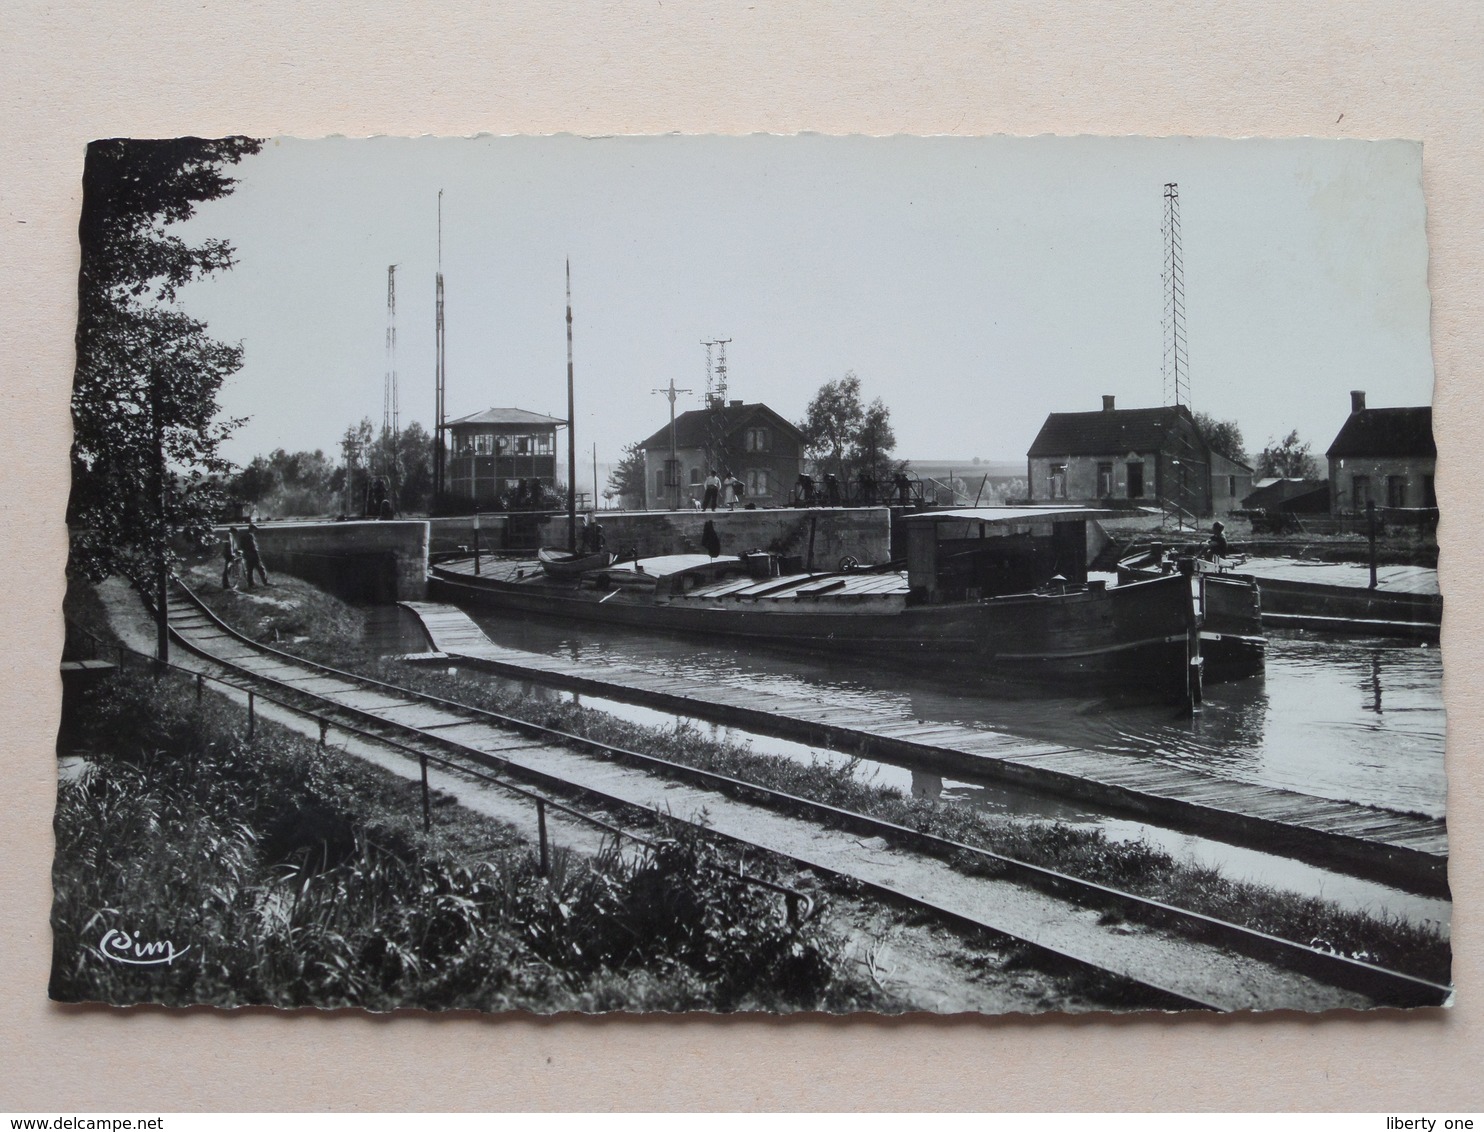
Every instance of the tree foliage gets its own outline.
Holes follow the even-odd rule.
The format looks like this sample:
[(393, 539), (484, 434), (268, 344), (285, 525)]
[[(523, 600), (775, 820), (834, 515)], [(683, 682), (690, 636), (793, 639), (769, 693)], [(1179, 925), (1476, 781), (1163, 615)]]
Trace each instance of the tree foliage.
[(218, 481), (230, 468), (219, 448), (238, 422), (219, 419), (218, 393), (224, 380), (241, 366), (242, 347), (212, 340), (205, 325), (174, 306), (178, 289), (189, 281), (233, 266), (233, 248), (222, 239), (191, 246), (169, 228), (193, 216), (198, 204), (227, 196), (237, 183), (222, 170), (261, 148), (261, 142), (243, 138), (208, 140), (186, 138), (161, 141), (107, 140), (90, 144), (84, 166), (76, 365), (73, 396), (72, 492), (67, 513), (72, 536), (71, 570), (94, 580), (118, 571), (139, 579), (169, 558), (172, 539), (183, 534), (204, 541), (221, 500)]
[(824, 383), (807, 407), (805, 417), (799, 426), (804, 435), (806, 458), (812, 461), (820, 474), (834, 474), (844, 481), (868, 471), (879, 481), (889, 480), (898, 466), (889, 457), (896, 444), (888, 407), (879, 397), (867, 406), (862, 402), (860, 378), (852, 370), (838, 380)]
[(603, 494), (608, 498), (623, 498), (643, 500), (645, 491), (645, 453), (640, 443), (635, 442), (624, 446), (622, 458), (609, 474), (607, 491)]
[(1261, 478), (1274, 477), (1300, 479), (1314, 479), (1319, 477), (1319, 465), (1311, 454), (1311, 444), (1301, 441), (1297, 432), (1293, 430), (1280, 441), (1271, 441), (1261, 452), (1257, 461), (1256, 474)]
[(1220, 421), (1206, 413), (1196, 412), (1193, 419), (1197, 429), (1211, 450), (1239, 463), (1246, 464), (1248, 459), (1245, 450), (1245, 443), (1239, 426), (1234, 420)]

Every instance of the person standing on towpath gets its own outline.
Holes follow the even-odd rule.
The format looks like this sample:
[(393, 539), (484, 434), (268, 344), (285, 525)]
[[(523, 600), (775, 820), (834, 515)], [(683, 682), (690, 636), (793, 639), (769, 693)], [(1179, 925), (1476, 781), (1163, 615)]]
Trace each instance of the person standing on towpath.
[(253, 576), (255, 571), (260, 575), (264, 586), (271, 585), (262, 562), (256, 539), (256, 521), (249, 520), (247, 528), (240, 536), (242, 554), (245, 564), (245, 573), (246, 589), (250, 591), (253, 587)]
[(704, 482), (704, 492), (702, 504), (702, 510), (716, 511), (718, 504), (721, 482), (714, 469), (709, 469), (708, 474)]

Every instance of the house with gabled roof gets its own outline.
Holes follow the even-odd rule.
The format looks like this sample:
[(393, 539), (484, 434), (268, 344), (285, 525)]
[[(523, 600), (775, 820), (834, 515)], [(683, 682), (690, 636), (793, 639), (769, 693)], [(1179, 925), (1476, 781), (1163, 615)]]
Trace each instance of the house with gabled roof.
[(1391, 509), (1433, 508), (1437, 506), (1434, 484), (1436, 449), (1432, 428), (1432, 407), (1366, 408), (1365, 391), (1351, 391), (1351, 412), (1327, 452), (1332, 514), (1365, 512), (1367, 503)]
[(1029, 497), (1033, 502), (1070, 501), (1157, 506), (1180, 510), (1188, 519), (1233, 510), (1250, 490), (1252, 469), (1211, 450), (1201, 434), (1188, 407), (1182, 405), (1117, 410), (1113, 396), (1104, 396), (1102, 411), (1049, 414), (1027, 453)]
[(446, 490), (451, 496), (474, 502), (478, 506), (494, 506), (501, 499), (531, 492), (532, 486), (553, 489), (557, 481), (557, 429), (566, 427), (567, 421), (518, 408), (492, 408), (444, 423), (446, 448)]
[(680, 414), (674, 420), (673, 455), (671, 426), (667, 423), (641, 443), (645, 458), (645, 506), (650, 509), (687, 508), (703, 498), (705, 480), (712, 469), (723, 479), (730, 475), (744, 485), (744, 501), (762, 506), (785, 506), (804, 464), (804, 438), (798, 427), (764, 404), (733, 400)]

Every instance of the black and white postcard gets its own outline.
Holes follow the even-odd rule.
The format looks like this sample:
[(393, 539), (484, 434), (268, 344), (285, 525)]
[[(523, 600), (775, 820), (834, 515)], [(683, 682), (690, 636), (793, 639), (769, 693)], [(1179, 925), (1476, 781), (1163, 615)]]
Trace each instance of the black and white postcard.
[(1102, 138), (552, 137), (112, 140), (92, 143), (84, 168), (50, 996), (62, 1002), (540, 1012), (873, 1012), (1312, 1011), (1448, 1005), (1452, 996), (1432, 366), (1421, 148), (1412, 142)]

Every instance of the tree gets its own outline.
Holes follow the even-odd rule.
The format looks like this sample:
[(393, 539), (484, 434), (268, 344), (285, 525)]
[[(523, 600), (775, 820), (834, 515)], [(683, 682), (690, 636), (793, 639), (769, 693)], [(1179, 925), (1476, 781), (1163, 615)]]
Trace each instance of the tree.
[(1256, 475), (1261, 478), (1274, 477), (1300, 479), (1314, 479), (1319, 477), (1319, 466), (1311, 454), (1311, 444), (1300, 441), (1297, 431), (1293, 430), (1279, 442), (1270, 440), (1257, 459)]
[(264, 499), (278, 491), (283, 483), (279, 470), (272, 460), (260, 456), (254, 458), (236, 477), (234, 490), (246, 503), (261, 504)]
[[(162, 608), (175, 539), (182, 535), (204, 543), (222, 499), (218, 481), (231, 469), (219, 448), (239, 421), (218, 419), (220, 385), (241, 366), (242, 348), (210, 339), (206, 325), (175, 308), (176, 292), (189, 281), (233, 266), (235, 252), (227, 241), (212, 239), (193, 247), (168, 229), (194, 215), (198, 204), (227, 196), (237, 184), (222, 169), (259, 150), (261, 142), (244, 138), (209, 140), (188, 138), (159, 141), (109, 140), (90, 143), (84, 165), (76, 366), (73, 396), (72, 491), (67, 512), (72, 544), (68, 570), (94, 581), (119, 572), (141, 583), (152, 576)], [(161, 621), (161, 654), (169, 647)]]
[(858, 478), (867, 473), (879, 484), (889, 481), (899, 466), (889, 457), (896, 444), (895, 434), (891, 426), (889, 410), (881, 399), (877, 397), (864, 411), (861, 422), (851, 443), (849, 458), (852, 473)]
[(799, 426), (804, 436), (805, 454), (816, 466), (821, 473), (834, 473), (842, 479), (848, 478), (848, 458), (852, 445), (857, 439), (865, 417), (865, 409), (861, 401), (859, 377), (850, 370), (839, 380), (823, 384), (807, 407), (804, 421)]
[(1247, 464), (1244, 440), (1240, 429), (1235, 421), (1218, 421), (1207, 413), (1196, 412), (1193, 419), (1197, 429), (1211, 450), (1239, 463)]
[(363, 473), (367, 472), (373, 456), (371, 449), (375, 433), (373, 423), (369, 417), (363, 417), (359, 423), (348, 426), (340, 441), (340, 445), (345, 471), (345, 513), (352, 516), (359, 514), (364, 510), (367, 481)]
[(645, 492), (645, 454), (640, 444), (636, 442), (625, 446), (621, 460), (611, 471), (608, 480), (608, 490), (604, 493), (608, 499), (614, 497), (643, 500)]
[(839, 380), (823, 384), (807, 408), (805, 419), (799, 426), (804, 435), (806, 457), (812, 461), (820, 474), (835, 474), (842, 482), (868, 473), (879, 484), (890, 482), (894, 473), (906, 467), (905, 462), (894, 462), (890, 455), (896, 444), (888, 407), (879, 397), (866, 406), (862, 403), (860, 380), (852, 370)]
[(427, 513), (431, 507), (433, 487), (432, 435), (418, 422), (414, 421), (402, 429), (396, 440), (397, 456), (400, 478), (398, 488), (399, 513)]

